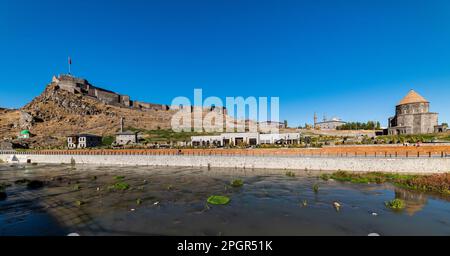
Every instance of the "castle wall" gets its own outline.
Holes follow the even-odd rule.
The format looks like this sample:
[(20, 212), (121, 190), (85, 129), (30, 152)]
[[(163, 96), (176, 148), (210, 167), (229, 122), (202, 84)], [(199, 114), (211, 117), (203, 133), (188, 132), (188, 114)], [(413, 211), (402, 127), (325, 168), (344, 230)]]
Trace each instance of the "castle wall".
[(165, 105), (157, 104), (148, 103), (136, 101), (133, 102), (133, 107), (141, 109), (164, 110), (166, 110)]
[(120, 103), (119, 95), (114, 93), (102, 90), (98, 88), (96, 88), (95, 91), (95, 96), (100, 100), (108, 104), (116, 105), (119, 103)]
[(87, 95), (96, 98), (101, 101), (107, 104), (126, 107), (133, 107), (145, 110), (161, 110), (165, 111), (170, 109), (167, 105), (148, 103), (136, 101), (132, 101), (128, 95), (121, 95), (117, 93), (110, 91), (91, 85), (88, 81), (84, 79), (78, 78), (68, 75), (60, 75), (57, 79), (55, 76), (52, 80), (52, 83), (56, 83), (60, 88), (66, 91), (73, 93), (79, 93)]
[(126, 95), (120, 95), (120, 103), (125, 106), (128, 107), (132, 106), (131, 105), (130, 97)]

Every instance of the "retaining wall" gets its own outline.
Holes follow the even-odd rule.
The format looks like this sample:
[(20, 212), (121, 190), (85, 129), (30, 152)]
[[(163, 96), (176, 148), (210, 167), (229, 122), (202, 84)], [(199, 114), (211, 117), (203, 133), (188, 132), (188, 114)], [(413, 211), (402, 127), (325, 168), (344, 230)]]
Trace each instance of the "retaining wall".
[(58, 155), (24, 154), (4, 154), (0, 156), (3, 162), (12, 163), (35, 163), (68, 164), (72, 163), (81, 164), (110, 165), (134, 165), (157, 166), (216, 167), (259, 169), (320, 170), (329, 171), (345, 170), (348, 171), (371, 171), (394, 172), (431, 173), (450, 172), (450, 158), (374, 158), (348, 157), (344, 158), (340, 157), (310, 157), (288, 156), (227, 156), (209, 155), (197, 156), (175, 155), (66, 155), (62, 154)]

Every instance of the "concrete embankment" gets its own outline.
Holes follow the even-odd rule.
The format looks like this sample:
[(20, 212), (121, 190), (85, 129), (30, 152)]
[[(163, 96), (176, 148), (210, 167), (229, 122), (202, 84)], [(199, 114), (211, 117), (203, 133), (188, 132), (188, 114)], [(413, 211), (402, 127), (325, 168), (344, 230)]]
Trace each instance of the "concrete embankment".
[(207, 155), (197, 156), (175, 155), (84, 155), (59, 154), (57, 155), (33, 154), (22, 154), (0, 154), (0, 158), (3, 162), (12, 163), (19, 163), (84, 164), (107, 165), (129, 165), (162, 166), (208, 167), (262, 169), (314, 170), (335, 171), (339, 170), (356, 171), (408, 172), (419, 173), (437, 173), (450, 171), (450, 158), (386, 158), (364, 157), (318, 157), (296, 156), (229, 156)]

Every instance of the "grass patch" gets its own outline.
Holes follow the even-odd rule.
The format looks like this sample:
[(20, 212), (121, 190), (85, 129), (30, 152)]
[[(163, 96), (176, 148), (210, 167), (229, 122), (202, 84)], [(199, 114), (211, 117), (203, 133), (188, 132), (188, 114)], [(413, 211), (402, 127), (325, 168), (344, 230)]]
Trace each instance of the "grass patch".
[(76, 200), (75, 203), (75, 205), (79, 207), (80, 206), (84, 205), (85, 203), (84, 202), (80, 200)]
[(417, 190), (426, 192), (430, 192), (447, 195), (450, 195), (450, 173), (427, 175), (411, 175), (407, 174), (385, 173), (380, 172), (358, 173), (354, 173), (342, 171), (340, 171), (330, 174), (322, 174), (320, 177), (325, 180), (333, 179), (338, 181), (356, 183), (375, 183), (379, 184), (388, 182), (400, 187), (413, 190)]
[(285, 175), (289, 177), (295, 177), (296, 176), (294, 172), (290, 171), (287, 171)]
[(225, 205), (229, 203), (230, 202), (230, 198), (225, 196), (221, 196), (213, 195), (214, 196), (210, 196), (207, 200), (207, 203), (215, 205)]
[(113, 136), (106, 136), (102, 138), (102, 142), (101, 145), (104, 146), (110, 146), (114, 143), (112, 142), (115, 142), (115, 137)]
[(130, 187), (130, 185), (124, 182), (117, 182), (119, 183), (115, 183), (115, 184), (108, 187), (111, 190), (128, 190)]
[(117, 180), (121, 181), (125, 179), (125, 176), (115, 176), (114, 179)]
[(244, 184), (243, 180), (239, 179), (236, 179), (234, 180), (229, 184), (233, 187), (242, 187)]
[(313, 187), (313, 189), (314, 193), (318, 193), (319, 192), (319, 188), (318, 184), (314, 184)]
[(385, 202), (385, 206), (390, 209), (395, 210), (400, 210), (404, 209), (406, 205), (404, 201), (400, 199), (396, 199), (389, 201)]

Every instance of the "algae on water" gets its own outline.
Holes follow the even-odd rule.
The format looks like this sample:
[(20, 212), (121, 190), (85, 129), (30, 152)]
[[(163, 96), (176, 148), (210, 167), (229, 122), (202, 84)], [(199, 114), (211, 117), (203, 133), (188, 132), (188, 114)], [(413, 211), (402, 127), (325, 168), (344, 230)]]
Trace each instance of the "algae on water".
[(225, 205), (229, 203), (231, 198), (224, 196), (213, 195), (208, 198), (207, 201), (209, 204), (218, 205)]

